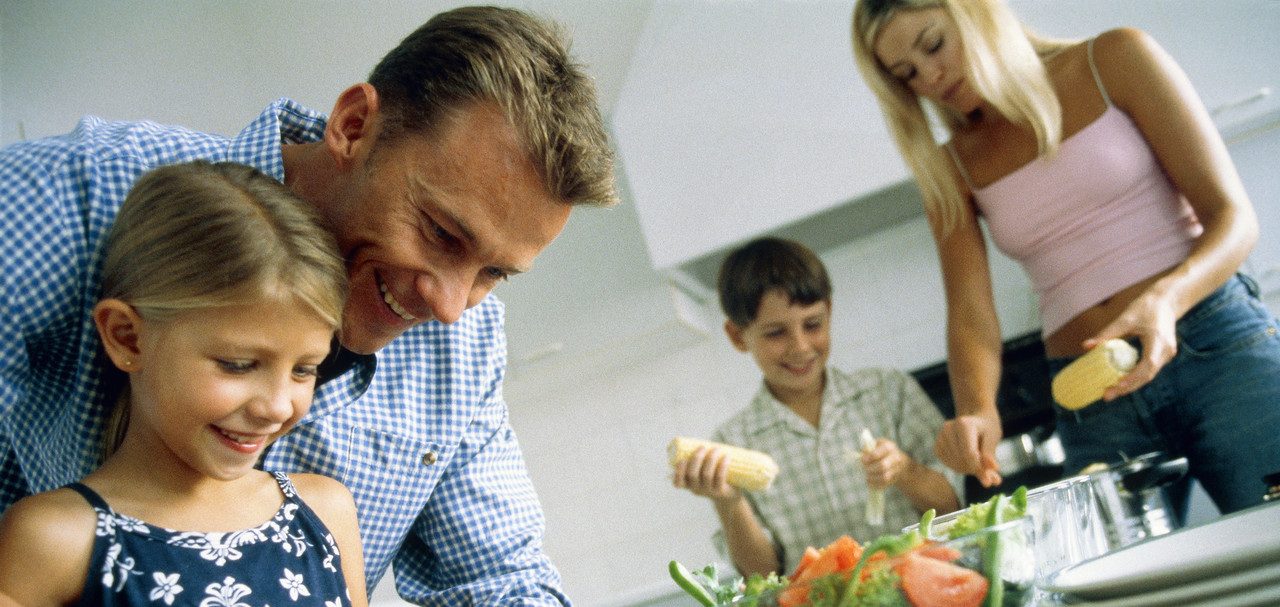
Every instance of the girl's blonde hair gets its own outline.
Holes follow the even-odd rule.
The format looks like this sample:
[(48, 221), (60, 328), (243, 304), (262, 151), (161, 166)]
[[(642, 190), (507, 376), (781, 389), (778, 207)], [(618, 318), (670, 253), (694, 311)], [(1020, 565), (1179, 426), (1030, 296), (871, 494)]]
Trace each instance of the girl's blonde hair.
[[(107, 238), (101, 284), (101, 299), (118, 299), (131, 305), (145, 321), (162, 323), (183, 312), (256, 302), (264, 298), (302, 303), (336, 331), (340, 326), (347, 293), (346, 269), (332, 234), (324, 227), (314, 207), (293, 195), (285, 186), (253, 168), (235, 163), (197, 161), (156, 168), (139, 178), (127, 196)], [(108, 454), (118, 446), (127, 424), (127, 388), (113, 413), (106, 437)]]
[[(1061, 139), (1061, 106), (1044, 67), (1044, 59), (1073, 43), (1040, 37), (1022, 25), (1001, 0), (858, 0), (852, 19), (852, 44), (857, 65), (879, 102), (887, 123), (907, 164), (915, 175), (927, 209), (940, 218), (944, 233), (954, 225), (960, 209), (968, 202), (953, 175), (950, 158), (935, 139), (924, 109), (928, 101), (918, 97), (907, 85), (887, 71), (873, 52), (876, 40), (883, 28), (898, 12), (942, 7), (954, 21), (960, 36), (971, 85), (1006, 118), (1034, 130), (1040, 155), (1054, 155)], [(945, 107), (933, 106), (945, 127), (952, 132), (968, 123), (968, 117)]]

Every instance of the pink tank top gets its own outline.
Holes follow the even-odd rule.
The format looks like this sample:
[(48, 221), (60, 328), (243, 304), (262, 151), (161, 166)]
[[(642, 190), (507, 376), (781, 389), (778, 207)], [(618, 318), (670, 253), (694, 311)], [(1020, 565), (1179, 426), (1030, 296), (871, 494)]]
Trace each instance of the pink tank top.
[(1038, 297), (1043, 334), (1048, 336), (1085, 310), (1129, 286), (1185, 261), (1202, 229), (1190, 205), (1171, 183), (1139, 129), (1129, 116), (1111, 103), (1093, 64), (1091, 39), (1088, 54), (1097, 84), (1108, 106), (1103, 115), (1061, 143), (1058, 154), (1053, 159), (1038, 158), (983, 188), (972, 189), (980, 213), (986, 220), (997, 248), (1022, 264)]

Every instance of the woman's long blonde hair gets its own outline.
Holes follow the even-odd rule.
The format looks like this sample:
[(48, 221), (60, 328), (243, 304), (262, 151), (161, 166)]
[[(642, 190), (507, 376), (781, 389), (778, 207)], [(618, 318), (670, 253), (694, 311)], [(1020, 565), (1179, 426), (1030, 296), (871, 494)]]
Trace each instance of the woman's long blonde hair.
[[(333, 235), (323, 227), (315, 207), (295, 197), (285, 186), (253, 168), (235, 163), (198, 161), (156, 168), (140, 177), (129, 192), (107, 238), (101, 282), (101, 299), (117, 299), (130, 304), (144, 321), (162, 323), (180, 313), (270, 299), (302, 303), (336, 331), (340, 326), (347, 293), (347, 274)], [(106, 455), (118, 447), (127, 426), (128, 392), (127, 387), (112, 412), (104, 439)]]
[[(1044, 68), (1044, 59), (1073, 43), (1040, 37), (1024, 27), (1001, 0), (858, 0), (852, 17), (852, 44), (857, 65), (867, 83), (876, 96), (904, 159), (915, 175), (927, 209), (939, 218), (944, 234), (954, 225), (960, 210), (968, 201), (955, 178), (951, 160), (936, 141), (925, 111), (926, 100), (919, 98), (906, 84), (888, 72), (874, 54), (874, 44), (884, 25), (901, 11), (942, 7), (954, 21), (961, 38), (970, 84), (1007, 119), (1034, 130), (1040, 155), (1054, 155), (1061, 139), (1061, 106)], [(947, 108), (933, 105), (946, 128), (951, 132), (968, 124), (968, 117)]]

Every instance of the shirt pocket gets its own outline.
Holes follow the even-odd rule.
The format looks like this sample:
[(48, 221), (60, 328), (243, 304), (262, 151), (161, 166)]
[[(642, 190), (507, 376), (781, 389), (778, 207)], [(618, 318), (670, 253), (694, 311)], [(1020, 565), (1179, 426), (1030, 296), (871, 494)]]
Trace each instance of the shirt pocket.
[[(398, 546), (425, 505), (448, 463), (450, 453), (439, 443), (365, 427), (350, 427), (350, 440), (341, 478), (354, 495), (358, 506), (361, 531), (368, 560), (388, 559), (394, 547)], [(368, 570), (376, 571), (382, 563), (369, 563)]]

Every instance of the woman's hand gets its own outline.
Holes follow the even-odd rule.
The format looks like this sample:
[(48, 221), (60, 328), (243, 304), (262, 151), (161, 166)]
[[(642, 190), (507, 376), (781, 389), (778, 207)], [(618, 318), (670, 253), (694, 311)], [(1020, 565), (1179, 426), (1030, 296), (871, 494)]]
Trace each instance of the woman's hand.
[(876, 439), (875, 446), (861, 453), (860, 458), (869, 488), (874, 489), (883, 489), (895, 484), (899, 481), (911, 460), (894, 442), (884, 438)]
[(1156, 375), (1177, 353), (1176, 323), (1178, 318), (1178, 305), (1173, 297), (1162, 293), (1157, 284), (1130, 303), (1118, 317), (1094, 336), (1081, 344), (1086, 350), (1091, 349), (1111, 338), (1137, 337), (1141, 342), (1141, 353), (1137, 365), (1114, 385), (1104, 392), (1103, 401), (1110, 401), (1135, 391), (1150, 382)]
[(699, 447), (687, 458), (676, 465), (673, 474), (673, 486), (686, 489), (695, 494), (719, 502), (732, 502), (742, 498), (742, 491), (727, 482), (729, 459), (725, 451), (715, 447)]
[(996, 486), (1002, 482), (994, 456), (995, 448), (1002, 437), (1002, 430), (999, 419), (985, 414), (961, 415), (944, 423), (938, 434), (935, 444), (935, 452), (943, 463), (959, 473), (975, 476), (984, 487)]

